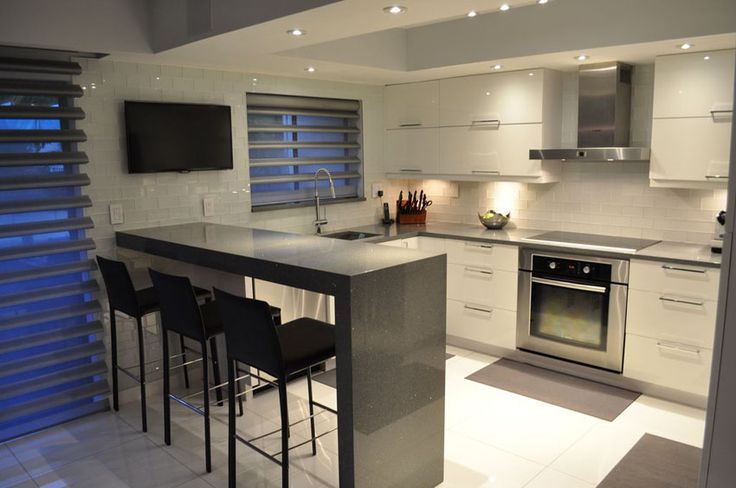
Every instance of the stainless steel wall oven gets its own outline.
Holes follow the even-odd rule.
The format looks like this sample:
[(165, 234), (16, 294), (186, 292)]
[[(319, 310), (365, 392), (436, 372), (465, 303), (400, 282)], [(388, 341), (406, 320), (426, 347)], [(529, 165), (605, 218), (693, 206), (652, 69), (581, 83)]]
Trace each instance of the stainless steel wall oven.
[(629, 261), (580, 255), (549, 253), (540, 250), (521, 249), (520, 262), (517, 327), (517, 345), (519, 349), (601, 368), (621, 373), (622, 369), (629, 271)]

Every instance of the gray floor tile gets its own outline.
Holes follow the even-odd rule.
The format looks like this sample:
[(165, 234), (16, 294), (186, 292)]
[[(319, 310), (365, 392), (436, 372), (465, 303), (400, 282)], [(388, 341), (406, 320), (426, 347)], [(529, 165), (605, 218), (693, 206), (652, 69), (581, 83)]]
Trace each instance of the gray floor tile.
[(13, 455), (11, 451), (6, 447), (0, 445), (0, 488), (15, 488), (29, 486), (35, 486), (30, 477)]

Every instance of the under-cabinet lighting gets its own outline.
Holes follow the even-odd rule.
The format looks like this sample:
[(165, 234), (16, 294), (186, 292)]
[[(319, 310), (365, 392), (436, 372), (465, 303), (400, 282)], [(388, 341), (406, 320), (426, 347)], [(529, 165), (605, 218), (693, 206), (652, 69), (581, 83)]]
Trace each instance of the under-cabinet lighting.
[(510, 9), (510, 5), (507, 3), (505, 3), (501, 5), (500, 8), (501, 11), (508, 11)]

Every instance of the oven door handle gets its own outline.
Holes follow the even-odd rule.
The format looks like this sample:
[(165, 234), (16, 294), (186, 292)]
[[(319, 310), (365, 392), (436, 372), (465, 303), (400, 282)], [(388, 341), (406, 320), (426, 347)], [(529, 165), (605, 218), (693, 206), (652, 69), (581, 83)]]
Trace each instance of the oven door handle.
[(609, 290), (605, 287), (601, 286), (589, 285), (567, 282), (535, 277), (532, 277), (532, 283), (554, 286), (564, 288), (581, 291), (585, 291), (603, 294)]

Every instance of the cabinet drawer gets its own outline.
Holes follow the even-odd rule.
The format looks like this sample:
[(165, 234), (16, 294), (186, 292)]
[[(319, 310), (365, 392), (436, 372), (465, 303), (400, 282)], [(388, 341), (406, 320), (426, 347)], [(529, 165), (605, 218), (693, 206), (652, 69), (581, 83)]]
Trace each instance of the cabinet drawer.
[(708, 394), (712, 356), (712, 350), (678, 343), (626, 334), (626, 340), (624, 366), (624, 376), (671, 388), (704, 396)]
[(451, 299), (474, 303), (509, 310), (516, 310), (518, 273), (485, 267), (453, 264), (449, 264), (447, 273), (448, 287), (447, 296)]
[(512, 349), (516, 348), (516, 312), (490, 307), (486, 305), (481, 305), (454, 300), (447, 300), (447, 334), (454, 336), (479, 342), (485, 344)]
[(679, 342), (709, 349), (713, 347), (717, 302), (688, 297), (637, 290), (629, 290), (626, 332), (661, 340)]
[(446, 242), (446, 250), (448, 257), (448, 263), (479, 266), (509, 271), (518, 271), (518, 248), (513, 246), (471, 241), (467, 241), (448, 239)]
[(631, 289), (683, 296), (717, 302), (719, 282), (719, 270), (715, 268), (660, 262), (631, 260), (629, 288)]

